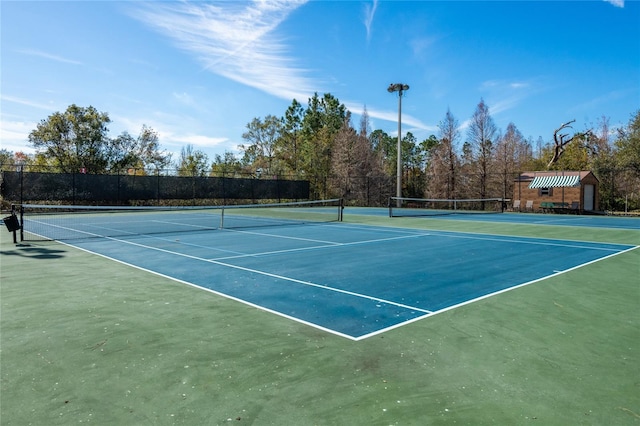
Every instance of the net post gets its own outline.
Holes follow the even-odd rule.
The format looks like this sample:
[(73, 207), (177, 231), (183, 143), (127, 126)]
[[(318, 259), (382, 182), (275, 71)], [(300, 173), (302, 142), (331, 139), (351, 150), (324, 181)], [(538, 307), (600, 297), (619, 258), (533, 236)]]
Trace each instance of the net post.
[(224, 219), (225, 207), (224, 204), (221, 208), (220, 226), (220, 229), (224, 229)]
[(343, 221), (344, 203), (344, 199), (342, 198), (340, 198), (339, 203), (339, 208), (338, 221), (341, 222)]
[(392, 218), (393, 216), (392, 207), (393, 197), (389, 197), (388, 205), (389, 217)]
[(24, 240), (24, 206), (22, 205), (21, 204), (19, 209), (20, 217), (20, 241), (23, 242)]
[[(16, 213), (16, 207), (13, 203), (11, 206), (11, 216), (15, 218), (17, 218)], [(13, 229), (12, 233), (13, 235), (13, 243), (16, 244), (17, 244), (17, 236), (16, 229)], [(21, 220), (20, 223), (20, 228), (22, 228), (21, 224)]]

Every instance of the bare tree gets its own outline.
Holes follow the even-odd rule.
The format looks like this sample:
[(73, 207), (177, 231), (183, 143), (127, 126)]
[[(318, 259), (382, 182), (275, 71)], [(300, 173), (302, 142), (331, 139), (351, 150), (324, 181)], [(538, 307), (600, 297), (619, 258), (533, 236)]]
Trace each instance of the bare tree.
[(456, 151), (456, 147), (460, 134), (458, 121), (448, 109), (444, 119), (438, 124), (439, 132), (439, 144), (432, 150), (427, 172), (430, 180), (429, 193), (431, 197), (452, 199), (457, 197), (457, 191), (456, 187), (459, 164), (459, 159)]
[(497, 132), (497, 129), (489, 112), (489, 108), (482, 98), (472, 117), (468, 132), (468, 141), (474, 168), (477, 175), (478, 192), (479, 198), (486, 198), (489, 171)]
[(563, 130), (568, 128), (572, 128), (571, 124), (575, 122), (575, 119), (561, 125), (561, 126), (554, 131), (554, 149), (553, 156), (547, 166), (549, 168), (559, 160), (565, 150), (565, 146), (574, 140), (575, 135), (568, 140), (564, 139), (569, 135), (567, 134), (559, 134), (559, 132)]
[(546, 168), (551, 168), (561, 157), (565, 151), (567, 145), (574, 141), (580, 142), (581, 146), (589, 150), (593, 155), (597, 154), (597, 138), (590, 129), (583, 133), (576, 133), (568, 139), (569, 134), (565, 133), (560, 134), (561, 131), (572, 128), (571, 124), (575, 122), (575, 119), (561, 125), (561, 126), (554, 131), (554, 142), (553, 155)]
[(365, 104), (361, 117), (360, 122), (359, 136), (365, 137), (366, 139), (370, 135), (371, 131), (369, 115)]
[(526, 142), (522, 134), (513, 123), (509, 123), (505, 133), (499, 140), (496, 147), (495, 154), (497, 160), (496, 165), (496, 171), (502, 176), (502, 181), (503, 197), (506, 198), (512, 192), (512, 188), (514, 177), (520, 166), (519, 161), (522, 156), (521, 151), (526, 149)]
[(351, 114), (348, 110), (342, 126), (336, 134), (331, 161), (331, 170), (332, 190), (334, 194), (342, 196), (350, 203), (356, 202), (369, 204), (380, 202), (375, 200), (388, 200), (388, 195), (382, 193), (377, 183), (387, 183), (386, 175), (383, 170), (379, 152), (376, 152), (369, 137), (366, 136), (364, 131), (366, 120), (361, 119), (359, 132), (353, 128), (351, 122)]

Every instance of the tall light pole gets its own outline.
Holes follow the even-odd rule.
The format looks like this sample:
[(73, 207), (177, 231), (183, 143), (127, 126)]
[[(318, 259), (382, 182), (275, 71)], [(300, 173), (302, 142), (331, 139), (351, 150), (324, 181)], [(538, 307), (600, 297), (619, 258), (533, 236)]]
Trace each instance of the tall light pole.
[[(402, 98), (403, 92), (409, 89), (408, 85), (400, 83), (390, 84), (387, 90), (391, 93), (398, 92), (398, 128), (397, 151), (397, 169), (396, 192), (396, 197), (400, 198), (402, 195), (402, 186), (401, 182), (402, 170), (401, 137), (401, 120)], [(397, 199), (397, 207), (400, 207), (401, 201)]]

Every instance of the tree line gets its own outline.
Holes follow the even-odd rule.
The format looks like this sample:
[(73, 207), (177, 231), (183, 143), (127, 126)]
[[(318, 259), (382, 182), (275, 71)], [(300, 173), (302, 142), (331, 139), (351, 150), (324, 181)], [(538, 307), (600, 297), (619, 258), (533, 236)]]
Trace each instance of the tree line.
[[(211, 159), (203, 152), (190, 145), (183, 147), (177, 160), (161, 149), (157, 132), (144, 125), (137, 137), (124, 132), (113, 139), (108, 136), (109, 115), (90, 107), (69, 106), (65, 112), (56, 112), (38, 124), (27, 139), (36, 152), (33, 156), (0, 150), (0, 163), (16, 163), (48, 167), (57, 172), (77, 173), (81, 169), (88, 173), (158, 173), (172, 166), (178, 176), (197, 176), (249, 174), (255, 177), (278, 177), (289, 176), (310, 181), (313, 198), (343, 197), (354, 204), (382, 204), (394, 192), (397, 163), (397, 138), (379, 129), (372, 131), (366, 105), (361, 113), (358, 125), (354, 125), (350, 111), (334, 95), (314, 93), (305, 107), (294, 99), (283, 114), (253, 118), (246, 126), (239, 155), (228, 151)], [(513, 192), (513, 181), (521, 171), (550, 170), (592, 170), (601, 181), (601, 202), (606, 209), (640, 208), (640, 109), (632, 114), (627, 125), (611, 130), (607, 117), (603, 117), (592, 127), (583, 131), (574, 131), (570, 121), (553, 132), (555, 143), (526, 139), (513, 122), (503, 131), (496, 127), (488, 106), (481, 98), (464, 129), (455, 115), (448, 109), (439, 123), (437, 133), (420, 142), (410, 131), (401, 138), (402, 196), (452, 199), (501, 197), (510, 198)]]

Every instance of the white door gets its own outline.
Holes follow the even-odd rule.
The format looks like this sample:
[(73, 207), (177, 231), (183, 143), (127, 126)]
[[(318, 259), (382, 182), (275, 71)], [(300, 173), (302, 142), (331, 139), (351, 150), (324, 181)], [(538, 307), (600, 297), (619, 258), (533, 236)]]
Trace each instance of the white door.
[(594, 185), (591, 185), (588, 184), (584, 185), (584, 210), (589, 211), (595, 210), (594, 209)]

